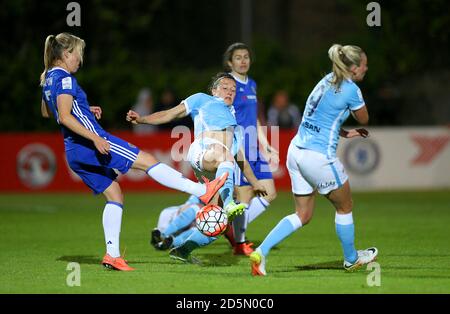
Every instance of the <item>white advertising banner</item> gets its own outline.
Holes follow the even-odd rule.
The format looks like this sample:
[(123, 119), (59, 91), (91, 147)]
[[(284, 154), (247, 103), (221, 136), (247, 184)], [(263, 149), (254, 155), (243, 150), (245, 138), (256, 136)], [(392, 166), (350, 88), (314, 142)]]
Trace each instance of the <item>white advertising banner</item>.
[(406, 128), (368, 128), (371, 136), (367, 138), (341, 139), (338, 148), (338, 157), (344, 165), (349, 177), (352, 191), (407, 189), (435, 189), (450, 188), (450, 128), (442, 127), (408, 127)]

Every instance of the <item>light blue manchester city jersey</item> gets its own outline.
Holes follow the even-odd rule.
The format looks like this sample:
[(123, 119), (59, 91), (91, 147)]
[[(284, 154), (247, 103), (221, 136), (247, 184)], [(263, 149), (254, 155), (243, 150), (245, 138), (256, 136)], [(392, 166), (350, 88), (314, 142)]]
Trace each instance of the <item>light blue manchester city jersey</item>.
[(333, 73), (329, 73), (317, 84), (309, 96), (307, 100), (301, 124), (296, 135), (292, 141), (297, 147), (304, 148), (319, 152), (324, 154), (330, 159), (335, 158), (339, 137), (339, 131), (342, 125), (352, 111), (362, 108), (365, 104), (359, 87), (352, 80), (344, 80), (338, 90), (330, 83)]
[(212, 96), (202, 93), (198, 93), (188, 97), (188, 98), (183, 101), (185, 105), (187, 113), (190, 114), (194, 124), (194, 131), (195, 137), (206, 131), (218, 131), (223, 130), (229, 127), (235, 127), (237, 124), (233, 106), (229, 106), (224, 102), (222, 98)]

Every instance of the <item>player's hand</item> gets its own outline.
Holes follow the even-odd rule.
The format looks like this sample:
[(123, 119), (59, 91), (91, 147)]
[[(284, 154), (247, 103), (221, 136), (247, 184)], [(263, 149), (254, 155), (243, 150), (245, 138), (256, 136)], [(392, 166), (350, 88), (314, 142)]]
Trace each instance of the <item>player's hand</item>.
[(367, 129), (363, 128), (360, 128), (356, 129), (352, 129), (347, 131), (346, 138), (361, 137), (365, 138), (369, 137), (369, 133)]
[(126, 121), (131, 122), (133, 124), (139, 124), (138, 120), (140, 117), (140, 115), (136, 112), (132, 110), (129, 110), (126, 117)]
[(105, 155), (108, 154), (109, 154), (110, 148), (110, 144), (103, 138), (98, 136), (93, 142), (96, 148), (100, 153)]
[(252, 185), (255, 195), (260, 196), (267, 196), (267, 192), (265, 186), (258, 181), (253, 185)]
[(90, 110), (94, 115), (97, 120), (100, 120), (101, 119), (102, 111), (101, 107), (99, 106), (90, 106)]

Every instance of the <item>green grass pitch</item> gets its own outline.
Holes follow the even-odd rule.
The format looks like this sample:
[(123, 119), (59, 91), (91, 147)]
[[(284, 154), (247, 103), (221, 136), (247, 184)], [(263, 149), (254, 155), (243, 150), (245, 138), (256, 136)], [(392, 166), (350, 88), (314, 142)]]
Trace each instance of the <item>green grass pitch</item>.
[[(322, 197), (318, 197), (315, 214), (310, 224), (298, 231), (271, 251), (267, 263), (268, 277), (251, 277), (248, 258), (233, 256), (227, 241), (223, 237), (211, 245), (196, 251), (195, 255), (203, 261), (203, 266), (186, 264), (169, 259), (167, 252), (155, 251), (149, 244), (149, 231), (155, 226), (161, 209), (184, 202), (186, 195), (176, 193), (127, 193), (121, 233), (121, 250), (126, 249), (126, 258), (137, 271), (128, 273), (104, 270), (100, 264), (104, 251), (102, 220), (103, 199), (86, 193), (74, 194), (36, 194), (0, 195), (0, 293), (241, 293), (246, 294), (275, 293), (450, 293), (450, 190), (429, 192), (355, 193), (353, 199), (357, 249), (377, 245), (379, 252), (380, 286), (369, 286), (367, 282), (373, 271), (363, 268), (353, 273), (345, 273), (342, 268), (342, 251), (334, 230), (334, 212), (330, 204)], [(281, 218), (293, 212), (292, 195), (282, 192), (267, 211), (249, 226), (247, 236), (258, 245)], [(71, 271), (66, 268), (70, 262), (80, 263), (81, 286), (69, 287), (65, 281)]]

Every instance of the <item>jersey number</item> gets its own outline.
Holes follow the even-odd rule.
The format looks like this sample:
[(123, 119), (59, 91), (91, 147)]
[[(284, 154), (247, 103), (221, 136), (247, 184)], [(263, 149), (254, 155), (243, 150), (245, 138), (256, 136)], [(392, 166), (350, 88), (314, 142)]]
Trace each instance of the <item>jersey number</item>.
[(322, 84), (321, 84), (312, 92), (308, 100), (308, 107), (307, 116), (312, 116), (315, 111), (323, 95), (325, 88), (326, 87)]

